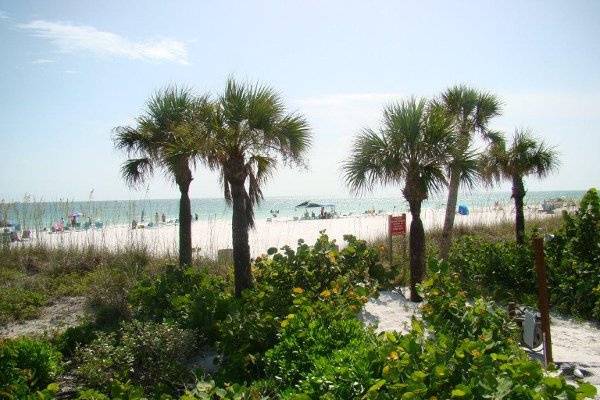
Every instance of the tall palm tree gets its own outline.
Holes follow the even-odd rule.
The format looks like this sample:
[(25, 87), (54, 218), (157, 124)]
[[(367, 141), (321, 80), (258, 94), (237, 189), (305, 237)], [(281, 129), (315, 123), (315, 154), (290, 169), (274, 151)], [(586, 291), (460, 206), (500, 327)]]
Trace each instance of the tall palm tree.
[(212, 114), (209, 125), (211, 132), (210, 155), (210, 165), (220, 171), (226, 201), (233, 207), (232, 232), (235, 281), (235, 292), (238, 297), (243, 290), (252, 285), (248, 232), (254, 225), (254, 208), (263, 197), (262, 187), (277, 166), (278, 161), (299, 165), (303, 165), (302, 157), (310, 146), (311, 137), (308, 123), (302, 115), (286, 112), (282, 99), (278, 93), (271, 88), (263, 85), (241, 84), (230, 78), (226, 85), (225, 92), (214, 102)]
[(472, 149), (475, 135), (479, 134), (485, 139), (493, 139), (498, 135), (494, 132), (489, 130), (488, 126), (490, 119), (501, 114), (501, 103), (494, 95), (471, 88), (464, 85), (448, 88), (435, 103), (443, 107), (452, 119), (457, 140), (453, 150), (453, 156), (449, 166), (449, 173), (448, 197), (440, 247), (441, 258), (446, 258), (452, 241), (452, 233), (456, 211), (458, 192), (461, 184), (471, 188), (478, 176), (477, 170), (474, 166), (475, 153)]
[(523, 180), (525, 176), (534, 175), (540, 178), (544, 178), (558, 167), (559, 163), (557, 152), (542, 141), (538, 141), (532, 134), (530, 130), (515, 130), (512, 143), (508, 149), (504, 140), (495, 140), (489, 150), (482, 158), (482, 170), (485, 177), (490, 181), (495, 181), (499, 182), (504, 179), (512, 181), (512, 196), (514, 200), (516, 213), (515, 230), (517, 243), (523, 244), (525, 238), (524, 199), (526, 192)]
[(205, 133), (198, 122), (203, 120), (203, 116), (209, 109), (206, 97), (196, 97), (190, 89), (172, 86), (156, 92), (148, 101), (143, 115), (137, 117), (135, 126), (122, 126), (114, 128), (114, 142), (116, 147), (125, 150), (130, 158), (122, 164), (122, 174), (126, 182), (132, 187), (142, 183), (157, 169), (161, 169), (167, 177), (172, 178), (180, 190), (179, 219), (179, 264), (188, 266), (192, 261), (191, 222), (191, 208), (189, 194), (189, 188), (192, 181), (192, 168), (201, 155), (201, 145), (205, 140)]
[(383, 124), (377, 131), (369, 128), (363, 130), (355, 140), (353, 149), (349, 159), (344, 164), (345, 177), (348, 184), (354, 191), (369, 190), (377, 183), (384, 184), (404, 184), (402, 193), (408, 203), (412, 219), (410, 226), (409, 237), (411, 283), (411, 301), (421, 301), (415, 287), (423, 278), (425, 270), (425, 235), (422, 221), (420, 216), (422, 203), (428, 197), (429, 193), (440, 189), (446, 185), (445, 169), (451, 156), (451, 149), (454, 139), (451, 129), (451, 122), (441, 108), (436, 106), (429, 107), (425, 100), (410, 100), (389, 105), (383, 110)]

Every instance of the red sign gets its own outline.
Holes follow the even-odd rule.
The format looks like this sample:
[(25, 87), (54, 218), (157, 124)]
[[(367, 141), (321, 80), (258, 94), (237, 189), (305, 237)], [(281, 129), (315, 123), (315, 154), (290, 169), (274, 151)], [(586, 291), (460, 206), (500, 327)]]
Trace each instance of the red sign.
[(394, 216), (390, 215), (388, 221), (389, 231), (390, 236), (406, 235), (406, 214), (403, 214), (399, 216)]

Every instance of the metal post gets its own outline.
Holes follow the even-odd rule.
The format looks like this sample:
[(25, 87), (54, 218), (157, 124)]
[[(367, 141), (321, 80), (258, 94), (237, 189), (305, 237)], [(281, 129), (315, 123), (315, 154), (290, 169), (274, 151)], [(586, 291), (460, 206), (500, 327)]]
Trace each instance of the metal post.
[(544, 239), (537, 237), (533, 239), (533, 244), (535, 260), (534, 262), (536, 271), (538, 288), (538, 306), (541, 316), (541, 321), (543, 336), (544, 359), (546, 366), (553, 362), (551, 340), (549, 306), (549, 299), (547, 278), (544, 255)]

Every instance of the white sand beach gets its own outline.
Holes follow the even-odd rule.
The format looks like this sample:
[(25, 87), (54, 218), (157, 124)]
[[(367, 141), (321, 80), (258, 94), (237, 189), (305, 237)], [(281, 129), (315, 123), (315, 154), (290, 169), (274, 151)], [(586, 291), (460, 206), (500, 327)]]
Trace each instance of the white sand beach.
[[(250, 231), (250, 245), (252, 257), (264, 254), (269, 247), (279, 248), (285, 245), (295, 246), (301, 237), (308, 243), (314, 242), (322, 230), (343, 246), (343, 235), (351, 234), (365, 240), (371, 240), (384, 237), (387, 233), (387, 223), (388, 215), (358, 215), (331, 219), (297, 220), (280, 220), (276, 218), (269, 220), (256, 220), (255, 228)], [(134, 244), (146, 246), (151, 252), (158, 254), (170, 252), (176, 255), (178, 238), (178, 224), (167, 224), (152, 228), (132, 229), (127, 225), (115, 225), (100, 229), (94, 229), (56, 233), (41, 232), (32, 240), (26, 243), (42, 242), (52, 246), (74, 246), (78, 247), (90, 245), (106, 247), (113, 250)], [(219, 249), (232, 248), (231, 231), (231, 220), (201, 220), (192, 222), (192, 241), (197, 254), (210, 257), (215, 257)], [(456, 215), (456, 225), (494, 224), (514, 220), (514, 212), (508, 207), (496, 208), (472, 209), (468, 216)], [(425, 209), (422, 213), (422, 219), (426, 230), (439, 228), (443, 225), (444, 209)], [(532, 224), (539, 219), (549, 216), (532, 207), (525, 210), (525, 216), (528, 224)], [(407, 213), (407, 227), (412, 218)]]

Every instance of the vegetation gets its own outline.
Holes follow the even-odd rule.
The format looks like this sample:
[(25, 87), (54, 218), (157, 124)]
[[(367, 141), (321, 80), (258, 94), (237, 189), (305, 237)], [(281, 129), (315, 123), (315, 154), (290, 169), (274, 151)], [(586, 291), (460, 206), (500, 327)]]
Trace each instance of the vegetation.
[(455, 139), (451, 131), (451, 122), (442, 108), (438, 106), (429, 106), (425, 100), (411, 100), (387, 106), (383, 113), (383, 125), (379, 130), (365, 129), (356, 139), (352, 153), (344, 168), (348, 185), (355, 190), (370, 189), (377, 183), (386, 184), (404, 184), (403, 195), (408, 203), (412, 219), (409, 233), (411, 294), (411, 300), (416, 301), (420, 299), (415, 286), (423, 279), (425, 271), (425, 233), (420, 215), (422, 202), (427, 198), (430, 192), (438, 190), (446, 185), (445, 168), (451, 156), (452, 147)]
[(0, 397), (22, 399), (34, 394), (37, 390), (42, 390), (56, 379), (61, 369), (61, 354), (49, 344), (43, 341), (26, 338), (21, 338), (16, 340), (0, 341)]
[[(594, 397), (595, 387), (586, 384), (570, 385), (563, 378), (547, 375), (537, 361), (531, 360), (519, 347), (514, 335), (515, 329), (504, 310), (472, 290), (479, 282), (465, 282), (462, 271), (455, 272), (456, 253), (451, 252), (448, 264), (431, 260), (429, 267), (429, 277), (419, 288), (427, 301), (422, 307), (423, 321), (414, 320), (409, 334), (377, 333), (357, 319), (357, 313), (367, 299), (377, 293), (377, 287), (387, 283), (389, 272), (381, 263), (378, 250), (349, 235), (343, 249), (323, 234), (312, 246), (300, 241), (296, 248), (271, 249), (253, 264), (256, 284), (237, 298), (229, 280), (205, 268), (169, 266), (154, 274), (144, 273), (127, 291), (128, 319), (115, 326), (89, 323), (68, 330), (50, 342), (25, 339), (0, 343), (2, 382), (9, 382), (1, 387), (9, 398), (55, 398), (58, 388), (54, 382), (62, 368), (77, 378), (76, 399), (244, 399), (267, 398), (298, 399), (321, 398), (341, 399), (358, 398), (388, 399), (397, 398), (459, 398), (473, 399), (503, 396), (531, 399), (584, 398)], [(507, 274), (516, 279), (522, 275), (517, 268), (529, 257), (529, 250), (500, 242), (500, 251), (487, 244), (476, 243), (461, 249), (461, 253), (484, 247), (481, 262), (465, 258), (465, 275), (491, 274), (485, 281), (487, 286), (499, 285), (504, 275), (492, 275), (492, 269), (512, 259)], [(597, 239), (597, 194), (592, 191), (586, 198), (587, 210), (569, 218), (565, 232), (580, 232)], [(195, 372), (190, 363), (202, 344), (216, 343), (220, 355), (219, 370), (210, 380), (202, 381), (202, 371)], [(480, 270), (495, 258), (500, 260), (487, 271)], [(575, 246), (579, 237), (575, 235), (565, 246)], [(63, 367), (58, 349), (68, 362)], [(518, 280), (508, 285), (522, 285)], [(44, 377), (34, 381), (31, 376)]]
[(219, 170), (224, 188), (224, 197), (233, 207), (232, 223), (233, 255), (235, 270), (235, 295), (240, 296), (243, 290), (250, 287), (252, 282), (248, 236), (249, 229), (254, 226), (254, 208), (262, 198), (262, 187), (277, 165), (278, 158), (284, 162), (302, 164), (302, 158), (310, 144), (309, 127), (304, 117), (297, 114), (286, 113), (283, 102), (279, 94), (270, 87), (259, 85), (244, 85), (230, 78), (227, 83), (225, 91), (212, 106), (207, 126), (211, 136), (209, 156), (209, 165)]
[(472, 186), (479, 173), (477, 164), (476, 153), (473, 149), (473, 143), (476, 134), (480, 134), (484, 139), (493, 139), (497, 138), (497, 133), (490, 131), (488, 125), (491, 119), (501, 114), (501, 105), (498, 99), (492, 94), (480, 91), (466, 86), (462, 85), (449, 88), (436, 101), (451, 117), (456, 136), (456, 143), (453, 149), (449, 167), (448, 197), (446, 205), (446, 211), (440, 245), (440, 254), (443, 259), (447, 257), (452, 240), (452, 233), (456, 212), (458, 193), (460, 185)]
[(189, 193), (189, 188), (193, 178), (191, 168), (197, 160), (202, 160), (204, 145), (206, 135), (202, 122), (208, 106), (205, 98), (198, 98), (188, 89), (169, 87), (158, 92), (148, 101), (145, 114), (137, 118), (136, 127), (124, 126), (115, 128), (115, 147), (127, 150), (128, 155), (135, 157), (129, 159), (123, 164), (122, 173), (125, 180), (131, 185), (136, 185), (141, 183), (158, 168), (162, 169), (168, 177), (172, 178), (179, 188), (180, 194), (179, 219), (179, 261), (181, 265), (190, 265), (192, 260), (191, 223), (192, 219)]
[[(600, 321), (600, 224), (600, 199), (596, 190), (591, 188), (581, 201), (579, 210), (573, 215), (563, 214), (564, 224), (546, 244), (546, 256), (552, 307), (556, 310), (571, 315), (591, 320)], [(504, 303), (510, 301), (528, 304), (535, 304), (536, 294), (536, 279), (533, 267), (533, 251), (529, 241), (519, 244), (507, 239), (493, 241), (471, 236), (466, 236), (455, 243), (450, 253), (448, 261), (451, 268), (459, 274), (462, 288), (472, 296), (488, 295)]]
[(115, 381), (130, 382), (143, 388), (146, 392), (163, 393), (173, 392), (191, 379), (191, 373), (184, 363), (196, 352), (197, 338), (195, 332), (166, 324), (133, 321), (123, 324), (117, 332), (101, 333), (89, 344), (78, 349), (74, 358), (76, 376), (84, 386), (108, 392), (111, 388), (111, 383)]
[(523, 178), (532, 174), (542, 179), (558, 167), (558, 156), (554, 149), (547, 146), (544, 142), (536, 140), (528, 130), (516, 130), (510, 147), (507, 148), (504, 140), (496, 140), (482, 159), (482, 169), (484, 176), (490, 181), (512, 180), (512, 198), (514, 199), (516, 212), (515, 229), (517, 243), (523, 244), (525, 239), (524, 200), (526, 193)]
[(597, 189), (590, 189), (580, 202), (579, 208), (574, 215), (563, 213), (564, 225), (549, 242), (546, 249), (548, 263), (552, 285), (551, 294), (551, 302), (559, 310), (565, 313), (588, 319), (600, 321), (600, 198)]
[[(117, 251), (110, 251), (103, 248), (90, 246), (75, 248), (58, 247), (52, 248), (41, 245), (0, 247), (0, 318), (0, 324), (16, 322), (38, 317), (43, 307), (57, 301), (64, 297), (77, 297), (84, 301), (94, 316), (101, 320), (117, 322), (120, 317), (128, 318), (133, 310), (128, 302), (129, 291), (140, 281), (160, 273), (178, 260), (174, 256), (153, 254), (146, 248), (132, 245)], [(213, 275), (227, 277), (227, 266), (208, 259), (197, 258), (192, 266), (196, 269), (200, 267), (210, 268)]]

